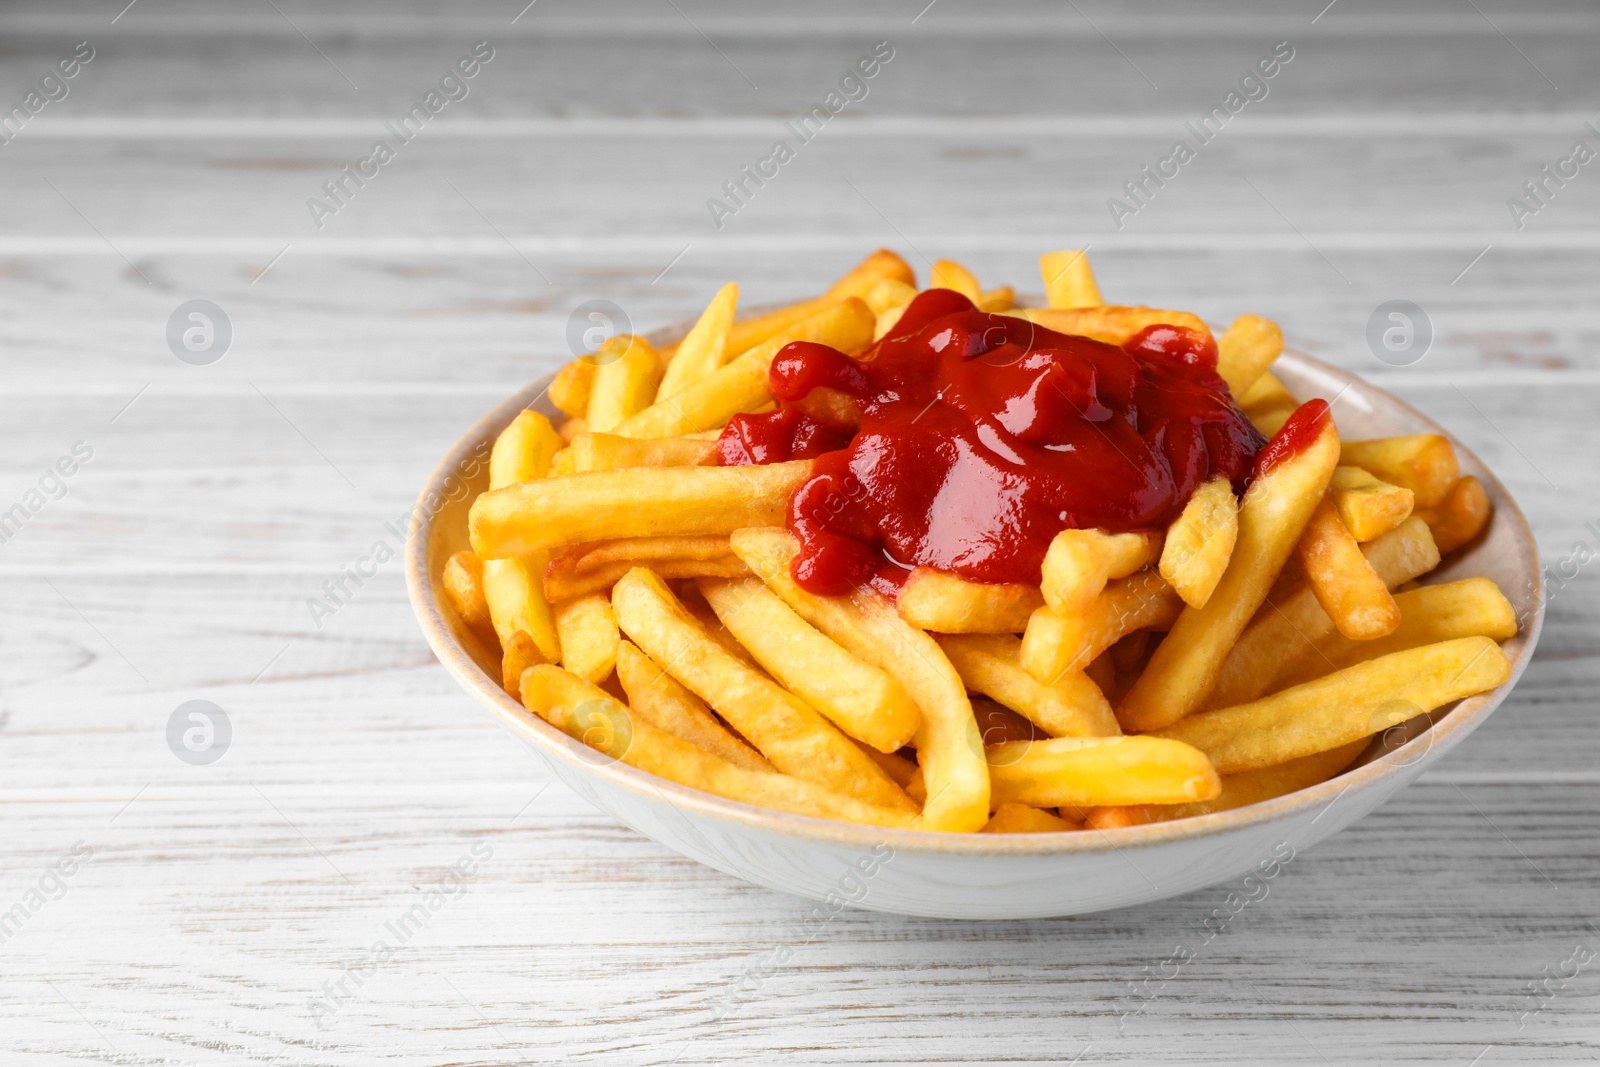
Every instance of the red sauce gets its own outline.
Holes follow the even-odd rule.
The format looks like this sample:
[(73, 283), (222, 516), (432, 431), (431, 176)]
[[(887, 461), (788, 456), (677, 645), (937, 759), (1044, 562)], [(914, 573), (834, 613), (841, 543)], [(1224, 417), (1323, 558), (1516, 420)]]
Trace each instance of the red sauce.
[(1319, 398), (1307, 401), (1296, 410), (1273, 437), (1257, 454), (1253, 465), (1252, 480), (1259, 479), (1302, 451), (1316, 439), (1330, 419), (1329, 403)]
[[(771, 366), (770, 382), (779, 410), (734, 418), (718, 443), (719, 462), (733, 464), (817, 456), (814, 474), (791, 495), (788, 524), (803, 546), (792, 567), (795, 580), (815, 594), (838, 595), (863, 582), (891, 591), (914, 565), (928, 565), (978, 582), (1037, 582), (1048, 543), (1062, 528), (1159, 529), (1175, 518), (1199, 484), (1220, 473), (1242, 489), (1263, 439), (1237, 407), (1216, 371), (1216, 346), (1210, 337), (1178, 326), (1151, 326), (1122, 346), (1058, 334), (1021, 319), (978, 312), (966, 298), (947, 290), (930, 290), (915, 298), (891, 335), (854, 359), (818, 343), (796, 343), (782, 349)], [(849, 394), (860, 404), (860, 426), (852, 436), (825, 426), (791, 406), (820, 386)]]

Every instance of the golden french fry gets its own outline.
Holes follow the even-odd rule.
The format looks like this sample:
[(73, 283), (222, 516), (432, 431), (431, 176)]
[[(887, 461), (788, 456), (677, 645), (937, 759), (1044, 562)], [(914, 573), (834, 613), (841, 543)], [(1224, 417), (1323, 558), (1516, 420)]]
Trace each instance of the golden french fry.
[(901, 308), (917, 296), (917, 290), (912, 286), (899, 279), (890, 277), (879, 280), (862, 298), (875, 315), (880, 316), (885, 312), (893, 308)]
[(512, 633), (504, 647), (502, 655), (502, 686), (515, 699), (520, 699), (519, 685), (523, 673), (530, 667), (546, 662), (544, 656), (529, 634), (520, 630)]
[(586, 415), (587, 432), (608, 432), (652, 404), (663, 373), (663, 361), (661, 356), (645, 339), (631, 335), (619, 335), (607, 341), (596, 357), (597, 366)]
[(1026, 717), (1049, 736), (1114, 736), (1121, 733), (1108, 701), (1098, 687), (1081, 671), (1066, 672), (1050, 686), (1041, 683), (1019, 665), (1021, 642), (1011, 634), (954, 634), (938, 636), (937, 640), (969, 690), (982, 693)]
[(800, 546), (784, 528), (754, 527), (733, 532), (730, 539), (735, 552), (801, 617), (843, 647), (897, 679), (923, 713), (915, 740), (928, 798), (918, 825), (922, 829), (967, 832), (981, 828), (989, 813), (989, 780), (975, 719), (960, 676), (931, 637), (909, 625), (879, 595), (863, 590), (850, 597), (820, 597), (801, 589), (791, 576), (789, 567)]
[(847, 297), (862, 297), (884, 279), (893, 278), (915, 289), (915, 273), (902, 257), (887, 249), (878, 249), (836, 281), (824, 295), (831, 299), (841, 299)]
[(1173, 626), (1184, 606), (1177, 594), (1154, 569), (1147, 569), (1123, 579), (1112, 580), (1085, 612), (1065, 614), (1047, 606), (1034, 612), (1029, 621), (1021, 645), (1021, 665), (1035, 678), (1047, 685), (1071, 672), (1086, 670), (1105, 651), (1125, 636), (1142, 629), (1164, 630)]
[(1151, 807), (1144, 805), (1118, 805), (1091, 808), (1085, 812), (1084, 829), (1100, 831), (1122, 829), (1145, 824), (1151, 821)]
[(1271, 684), (1274, 690), (1291, 687), (1338, 669), (1403, 650), (1463, 637), (1486, 636), (1498, 641), (1513, 637), (1518, 629), (1515, 611), (1498, 587), (1488, 578), (1472, 578), (1394, 593), (1394, 599), (1401, 613), (1401, 624), (1387, 636), (1371, 641), (1354, 640), (1335, 633), (1330, 635), (1279, 669)]
[[(1301, 585), (1282, 592), (1275, 589), (1268, 604), (1251, 621), (1227, 655), (1207, 704), (1210, 708), (1246, 703), (1270, 691), (1278, 673), (1304, 656), (1320, 657), (1315, 646), (1336, 632), (1336, 626), (1308, 587)], [(1394, 530), (1361, 547), (1364, 557), (1391, 589), (1435, 568), (1440, 558), (1428, 528), (1419, 517), (1413, 516)]]
[(772, 765), (756, 751), (726, 728), (699, 699), (629, 641), (618, 642), (616, 671), (633, 711), (666, 732), (746, 770), (773, 771)]
[(1394, 653), (1347, 668), (1256, 701), (1197, 714), (1159, 731), (1155, 736), (1186, 742), (1206, 753), (1219, 773), (1233, 774), (1274, 765), (1341, 746), (1391, 728), (1452, 701), (1497, 687), (1510, 677), (1510, 663), (1493, 639), (1473, 636)]
[(730, 581), (702, 580), (696, 584), (722, 624), (775, 679), (819, 711), (850, 736), (883, 753), (895, 753), (913, 739), (922, 714), (898, 682), (883, 671), (859, 659), (807, 623), (757, 578)]
[(890, 334), (898, 323), (908, 305), (900, 305), (900, 306), (887, 309), (876, 316), (873, 334), (873, 341), (877, 342)]
[(978, 302), (978, 309), (985, 312), (994, 313), (1011, 309), (1016, 306), (1015, 293), (1011, 286), (1001, 286), (994, 289), (983, 291)]
[(1370, 640), (1391, 633), (1400, 623), (1400, 612), (1385, 582), (1363, 555), (1360, 546), (1344, 525), (1330, 494), (1322, 499), (1302, 533), (1296, 549), (1308, 586), (1341, 634), (1357, 640)]
[(558, 458), (558, 474), (567, 474), (638, 467), (698, 466), (712, 464), (716, 453), (716, 441), (689, 437), (649, 438), (631, 438), (614, 435), (584, 432), (575, 436), (570, 445)]
[(810, 474), (810, 460), (783, 463), (728, 467), (645, 468), (591, 472), (494, 489), (479, 496), (469, 512), (473, 550), (484, 560), (516, 556), (562, 545), (622, 537), (726, 535), (739, 527), (782, 523), (790, 494)]
[(1238, 504), (1228, 480), (1219, 476), (1208, 481), (1197, 489), (1180, 515), (1167, 530), (1159, 562), (1159, 573), (1187, 605), (1197, 608), (1204, 607), (1228, 566), (1238, 534)]
[(1277, 323), (1259, 316), (1246, 314), (1237, 318), (1218, 341), (1218, 372), (1236, 398), (1244, 395), (1266, 372), (1283, 350), (1284, 342), (1282, 332)]
[(722, 287), (678, 346), (661, 380), (655, 399), (661, 400), (680, 392), (688, 385), (709, 375), (723, 364), (729, 335), (733, 325), (739, 293), (736, 283), (728, 283)]
[(583, 596), (552, 606), (562, 653), (562, 667), (587, 681), (598, 684), (610, 676), (615, 666), (619, 637), (617, 622), (608, 597), (597, 593)]
[(441, 581), (449, 600), (457, 615), (466, 626), (486, 642), (496, 641), (497, 637), (484, 593), (481, 561), (471, 551), (462, 551), (454, 554), (447, 560), (442, 572)]
[(1152, 805), (1144, 810), (1145, 821), (1165, 821), (1229, 810), (1265, 801), (1321, 783), (1346, 769), (1369, 746), (1370, 738), (1363, 736), (1345, 745), (1254, 770), (1221, 776), (1221, 792), (1213, 799), (1177, 805)]
[(919, 769), (915, 762), (897, 754), (882, 752), (858, 740), (856, 745), (883, 770), (901, 788), (909, 790), (912, 784), (919, 779)]
[(731, 555), (732, 549), (727, 536), (664, 536), (627, 538), (581, 544), (564, 553), (552, 563), (552, 570), (558, 567), (580, 573), (593, 570), (615, 562), (628, 562), (635, 565), (664, 560), (696, 559), (701, 560), (720, 559)]
[(1263, 434), (1269, 437), (1275, 434), (1299, 406), (1300, 402), (1269, 372), (1260, 375), (1256, 380), (1242, 395), (1235, 394), (1240, 407)]
[(569, 443), (578, 435), (586, 431), (587, 419), (580, 417), (571, 417), (562, 422), (557, 431), (564, 442)]
[(1019, 308), (999, 313), (1025, 319), (1053, 331), (1072, 336), (1082, 336), (1120, 346), (1148, 326), (1164, 324), (1185, 327), (1210, 338), (1211, 333), (1204, 321), (1191, 313), (1160, 309), (1109, 305), (1096, 307), (1031, 309)]
[(1027, 833), (1076, 831), (1081, 827), (1045, 810), (1021, 804), (1006, 803), (1001, 805), (987, 823), (980, 829), (980, 833)]
[(605, 430), (623, 436), (639, 438), (663, 438), (721, 426), (734, 415), (755, 409), (772, 400), (768, 380), (769, 367), (777, 352), (793, 341), (819, 342), (852, 354), (870, 345), (876, 318), (862, 300), (850, 296), (754, 347), (679, 392), (656, 403), (612, 426), (589, 425), (591, 430)]
[(1413, 490), (1416, 508), (1430, 508), (1439, 505), (1460, 478), (1458, 461), (1450, 441), (1442, 435), (1416, 435), (1369, 440), (1343, 442), (1341, 464), (1359, 466), (1383, 481)]
[(492, 489), (547, 477), (554, 456), (562, 447), (562, 441), (545, 416), (525, 409), (499, 435), (490, 453), (489, 482)]
[(725, 650), (681, 603), (656, 574), (636, 567), (618, 582), (611, 593), (617, 620), (630, 640), (721, 715), (781, 771), (874, 804), (911, 809), (914, 805), (901, 789), (847, 737), (805, 703)]
[(1325, 402), (1313, 401), (1304, 405), (1262, 453), (1267, 456), (1285, 440), (1309, 439), (1268, 470), (1256, 476), (1239, 507), (1239, 531), (1233, 556), (1216, 590), (1203, 608), (1186, 607), (1116, 711), (1124, 730), (1150, 731), (1175, 722), (1197, 709), (1215, 685), (1225, 657), (1263, 601), (1325, 490), (1339, 454), (1339, 439)]
[(1422, 516), (1429, 525), (1441, 554), (1452, 552), (1473, 540), (1487, 525), (1492, 513), (1492, 505), (1482, 484), (1477, 477), (1470, 475), (1460, 478), (1438, 506), (1422, 510)]
[(617, 760), (682, 785), (765, 808), (826, 819), (888, 827), (910, 827), (915, 817), (912, 813), (872, 805), (788, 775), (745, 769), (658, 728), (643, 715), (635, 715), (608, 693), (557, 667), (543, 665), (526, 670), (520, 684), (522, 702), (530, 710), (574, 738)]
[[(560, 646), (549, 604), (543, 597), (541, 576), (549, 555), (535, 547), (525, 552), (508, 554), (508, 558), (485, 558), (481, 552), (484, 597), (502, 648), (510, 651), (513, 634), (520, 631), (530, 636), (545, 661), (560, 659)], [(543, 483), (553, 456), (560, 448), (559, 438), (543, 415), (524, 410), (500, 433), (491, 452), (489, 471), (490, 492), (518, 485)]]
[(567, 363), (558, 372), (548, 388), (548, 395), (557, 408), (569, 416), (582, 417), (587, 413), (597, 365), (594, 354), (589, 354)]
[(1346, 528), (1356, 541), (1365, 543), (1395, 528), (1412, 514), (1415, 494), (1408, 489), (1383, 482), (1362, 468), (1351, 466), (1338, 466), (1335, 470), (1330, 482), (1333, 499)]
[(976, 725), (984, 748), (1010, 740), (1030, 740), (1048, 735), (1028, 719), (992, 699), (980, 696), (970, 698)]
[(555, 570), (556, 562), (546, 572), (543, 586), (546, 598), (552, 603), (609, 589), (634, 566), (644, 565), (662, 578), (674, 580), (705, 577), (718, 578), (737, 578), (749, 576), (749, 568), (736, 556), (731, 554), (704, 558), (672, 557), (637, 561), (621, 560), (605, 563), (580, 571), (567, 569)]
[(1108, 580), (1126, 577), (1154, 563), (1162, 554), (1162, 535), (1153, 533), (1111, 533), (1096, 529), (1066, 529), (1057, 534), (1050, 544), (1042, 566), (1042, 593), (1045, 603), (1058, 612), (1069, 615), (1087, 610), (1106, 587)]
[(976, 306), (982, 299), (982, 290), (975, 276), (965, 266), (953, 260), (941, 259), (932, 265), (928, 288), (933, 289), (937, 288), (951, 290), (963, 295)]
[(1180, 803), (1210, 799), (1221, 791), (1217, 773), (1202, 752), (1187, 744), (1149, 735), (1099, 738), (1058, 738), (1004, 743), (986, 750), (994, 804), (1021, 803), (1037, 807), (1072, 805), (1083, 807)]
[(997, 584), (970, 582), (930, 567), (920, 566), (913, 569), (899, 592), (897, 606), (900, 616), (913, 626), (940, 633), (1014, 633), (1023, 630), (1032, 612), (1044, 603), (1037, 587), (1017, 583)]
[(1099, 291), (1086, 250), (1064, 250), (1042, 254), (1039, 259), (1040, 271), (1045, 287), (1049, 307), (1053, 309), (1074, 309), (1103, 306), (1104, 302)]

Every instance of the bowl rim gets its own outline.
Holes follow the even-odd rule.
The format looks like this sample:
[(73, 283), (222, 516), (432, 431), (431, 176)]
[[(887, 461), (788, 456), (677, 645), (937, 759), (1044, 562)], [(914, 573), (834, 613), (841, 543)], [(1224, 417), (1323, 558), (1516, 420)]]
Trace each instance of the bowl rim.
[[(1053, 832), (987, 834), (898, 829), (845, 823), (769, 809), (693, 789), (623, 763), (595, 761), (594, 751), (525, 709), (476, 663), (444, 615), (439, 584), (429, 568), (430, 544), (439, 509), (426, 507), (429, 498), (443, 499), (445, 486), (474, 454), (517, 414), (543, 400), (554, 374), (538, 378), (478, 419), (434, 467), (419, 496), (406, 549), (406, 582), (412, 609), (432, 650), (454, 679), (511, 730), (552, 762), (556, 761), (647, 801), (663, 801), (672, 808), (751, 830), (866, 850), (885, 844), (897, 850), (957, 855), (1035, 856), (1150, 848), (1171, 842), (1241, 831), (1301, 815), (1319, 807), (1325, 811), (1347, 792), (1374, 787), (1399, 775), (1395, 790), (1407, 784), (1404, 776), (1440, 758), (1486, 720), (1516, 684), (1532, 658), (1542, 627), (1546, 603), (1543, 577), (1531, 528), (1508, 491), (1486, 464), (1434, 420), (1374, 383), (1296, 350), (1286, 349), (1282, 357), (1291, 366), (1324, 375), (1348, 387), (1376, 390), (1435, 433), (1445, 435), (1484, 483), (1495, 509), (1491, 521), (1512, 523), (1514, 539), (1527, 548), (1523, 558), (1532, 606), (1511, 657), (1511, 676), (1498, 688), (1460, 701), (1414, 740), (1427, 736), (1427, 748), (1414, 759), (1396, 759), (1413, 741), (1314, 786), (1268, 800), (1220, 812), (1088, 834)], [(670, 343), (688, 329), (682, 322), (647, 334), (654, 343)]]

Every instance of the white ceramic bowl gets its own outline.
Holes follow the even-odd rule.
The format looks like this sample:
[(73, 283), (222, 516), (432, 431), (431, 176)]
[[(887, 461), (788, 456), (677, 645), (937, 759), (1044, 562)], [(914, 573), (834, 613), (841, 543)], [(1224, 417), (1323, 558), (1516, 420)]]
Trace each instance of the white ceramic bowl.
[[(1107, 832), (995, 835), (963, 835), (860, 827), (767, 810), (700, 792), (609, 760), (527, 712), (500, 688), (498, 658), (466, 630), (443, 597), (439, 577), (446, 558), (467, 546), (467, 508), (487, 482), (487, 445), (525, 407), (556, 415), (545, 394), (548, 378), (536, 381), (478, 421), (441, 461), (424, 489), (407, 555), (408, 588), (415, 612), (434, 653), (465, 689), (545, 759), (555, 774), (581, 796), (652, 839), (719, 870), (764, 886), (827, 902), (825, 910), (848, 905), (901, 914), (966, 919), (1045, 917), (1099, 911), (1166, 898), (1239, 877), (1289, 850), (1302, 851), (1374, 810), (1462, 741), (1487, 718), (1527, 667), (1542, 623), (1545, 598), (1531, 530), (1502, 484), (1457, 441), (1462, 471), (1481, 478), (1495, 506), (1492, 526), (1476, 545), (1427, 577), (1428, 583), (1484, 575), (1499, 584), (1522, 620), (1521, 632), (1503, 646), (1513, 668), (1507, 684), (1397, 729), (1376, 741), (1361, 764), (1327, 782), (1271, 801), (1210, 815)], [(1445, 431), (1412, 407), (1347, 373), (1302, 355), (1285, 353), (1273, 371), (1296, 396), (1328, 398), (1342, 433), (1353, 438)], [(682, 329), (662, 331), (651, 340), (674, 341)]]

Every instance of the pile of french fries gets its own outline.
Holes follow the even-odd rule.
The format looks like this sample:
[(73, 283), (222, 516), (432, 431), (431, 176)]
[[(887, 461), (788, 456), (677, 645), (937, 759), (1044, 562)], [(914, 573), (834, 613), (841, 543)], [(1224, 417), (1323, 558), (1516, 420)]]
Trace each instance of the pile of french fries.
[[(1319, 419), (1307, 444), (1254, 480), (1239, 499), (1224, 478), (1202, 485), (1166, 531), (1062, 530), (1050, 546), (1039, 586), (981, 584), (920, 567), (893, 599), (866, 587), (836, 598), (810, 594), (789, 573), (799, 544), (784, 526), (789, 495), (807, 478), (812, 461), (718, 467), (715, 440), (732, 415), (769, 409), (768, 368), (784, 345), (804, 339), (860, 355), (891, 330), (918, 289), (912, 269), (892, 252), (878, 251), (813, 299), (741, 320), (736, 285), (723, 287), (679, 344), (659, 349), (638, 336), (619, 336), (560, 370), (548, 392), (563, 421), (524, 410), (494, 443), (487, 489), (470, 509), (471, 548), (448, 559), (441, 581), (461, 621), (502, 660), (504, 688), (531, 712), (609, 757), (694, 789), (782, 811), (860, 824), (951, 832), (1097, 831), (1236, 808), (1314, 785), (1350, 767), (1377, 733), (1508, 680), (1510, 667), (1498, 644), (1518, 629), (1511, 604), (1482, 577), (1424, 586), (1415, 582), (1480, 534), (1491, 516), (1483, 485), (1460, 472), (1449, 440), (1433, 435), (1342, 442), (1326, 410), (1301, 404), (1269, 371), (1284, 342), (1275, 323), (1246, 314), (1218, 338), (1219, 371), (1243, 411), (1268, 438), (1292, 419)], [(1156, 322), (1210, 331), (1191, 313), (1103, 304), (1086, 255), (1064, 250), (1040, 258), (1049, 307), (1020, 309), (1009, 286), (986, 289), (958, 262), (935, 263), (928, 285), (962, 292), (980, 309), (1118, 345)]]

